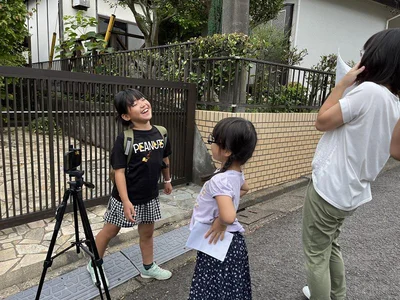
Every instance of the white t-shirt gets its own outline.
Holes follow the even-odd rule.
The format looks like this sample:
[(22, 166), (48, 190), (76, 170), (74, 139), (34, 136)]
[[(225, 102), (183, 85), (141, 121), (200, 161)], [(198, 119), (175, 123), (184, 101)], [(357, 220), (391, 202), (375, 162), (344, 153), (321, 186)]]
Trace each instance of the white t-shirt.
[(351, 91), (343, 98), (339, 100), (343, 117), (344, 124), (334, 130), (324, 133), (319, 142), (312, 163), (312, 177), (315, 190), (325, 200), (336, 208), (347, 211), (352, 210), (372, 199), (370, 186), (370, 182), (374, 181), (390, 156), (390, 143), (393, 130), (400, 116), (400, 109), (399, 98), (390, 92), (386, 87), (370, 82), (364, 82)]

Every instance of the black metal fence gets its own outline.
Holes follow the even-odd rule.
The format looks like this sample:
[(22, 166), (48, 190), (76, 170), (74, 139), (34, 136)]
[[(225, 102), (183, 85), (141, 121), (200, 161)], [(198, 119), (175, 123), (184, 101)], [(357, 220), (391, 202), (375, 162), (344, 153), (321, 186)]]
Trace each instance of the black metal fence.
[(198, 109), (235, 111), (278, 112), (299, 112), (312, 111), (319, 108), (334, 85), (335, 74), (288, 65), (248, 58), (234, 57), (219, 57), (203, 58), (205, 53), (200, 53), (197, 47), (193, 47), (193, 42), (177, 44), (85, 57), (33, 64), (34, 68), (62, 70), (137, 78), (190, 82), (196, 84), (198, 88)]
[(192, 58), (192, 46), (195, 42), (188, 42), (186, 43), (176, 44), (145, 48), (141, 49), (102, 54), (95, 56), (85, 56), (73, 58), (42, 62), (32, 64), (32, 68), (69, 71), (103, 75), (110, 75), (134, 78), (150, 79), (188, 82), (190, 66), (190, 62)]
[(22, 68), (0, 67), (0, 94), (1, 106), (0, 131), (0, 229), (53, 215), (55, 209), (61, 200), (69, 178), (63, 171), (64, 155), (70, 145), (81, 149), (82, 157), (81, 169), (85, 171), (84, 180), (95, 184), (95, 190), (83, 189), (83, 197), (89, 206), (105, 202), (110, 195), (111, 185), (108, 177), (109, 171), (109, 152), (121, 127), (116, 125), (113, 101), (115, 93), (124, 88), (131, 87), (139, 89), (151, 100), (153, 111), (152, 123), (165, 126), (168, 130), (173, 152), (171, 159), (171, 173), (174, 184), (191, 182), (196, 88), (194, 84), (95, 75)]
[(310, 112), (319, 108), (334, 86), (335, 74), (276, 63), (237, 57), (222, 57), (220, 58), (192, 59), (192, 66), (191, 81), (198, 83), (199, 92), (198, 104), (200, 108), (211, 110), (244, 111), (251, 112)]

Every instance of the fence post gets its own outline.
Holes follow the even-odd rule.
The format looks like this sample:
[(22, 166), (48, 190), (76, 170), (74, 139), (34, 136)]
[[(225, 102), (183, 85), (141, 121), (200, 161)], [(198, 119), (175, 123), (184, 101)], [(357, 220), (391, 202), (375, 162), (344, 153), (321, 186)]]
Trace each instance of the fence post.
[[(48, 113), (49, 135), (49, 148), (50, 170), (50, 182), (51, 194), (50, 192), (51, 198), (51, 207), (54, 208), (56, 207), (55, 194), (55, 172), (54, 145), (54, 133), (52, 105), (51, 83), (52, 81), (51, 79), (47, 79), (47, 93), (48, 109)], [(43, 179), (46, 180), (48, 179)]]
[(193, 155), (194, 140), (195, 120), (195, 112), (197, 97), (197, 89), (195, 84), (189, 84), (188, 89), (188, 95), (186, 109), (186, 134), (185, 157), (185, 167), (186, 181), (188, 182), (192, 181)]
[(188, 82), (189, 73), (189, 69), (191, 66), (191, 56), (189, 62), (189, 57), (188, 50), (189, 46), (187, 43), (184, 47), (184, 82)]

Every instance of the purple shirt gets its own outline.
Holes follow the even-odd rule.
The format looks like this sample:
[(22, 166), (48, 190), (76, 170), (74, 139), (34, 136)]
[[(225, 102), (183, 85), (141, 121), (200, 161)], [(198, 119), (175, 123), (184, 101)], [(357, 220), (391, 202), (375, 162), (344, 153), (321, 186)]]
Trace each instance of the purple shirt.
[[(211, 224), (219, 215), (218, 205), (215, 196), (231, 196), (236, 212), (238, 208), (240, 200), (240, 190), (244, 182), (244, 177), (242, 172), (231, 170), (215, 175), (208, 181), (204, 184), (196, 200), (189, 229), (192, 229), (196, 221), (207, 224)], [(243, 232), (245, 231), (242, 225), (235, 218), (235, 222), (227, 227), (226, 231), (231, 232), (237, 232), (235, 231)]]

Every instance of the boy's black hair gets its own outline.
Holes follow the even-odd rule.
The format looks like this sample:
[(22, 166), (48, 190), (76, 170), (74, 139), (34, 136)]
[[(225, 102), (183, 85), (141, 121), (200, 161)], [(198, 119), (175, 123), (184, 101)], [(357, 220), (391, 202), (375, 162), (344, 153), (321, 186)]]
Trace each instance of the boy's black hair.
[(131, 121), (127, 121), (122, 118), (122, 115), (128, 113), (128, 107), (133, 106), (134, 102), (140, 99), (145, 97), (141, 92), (135, 89), (129, 88), (124, 90), (123, 90), (116, 94), (114, 101), (114, 105), (117, 112), (117, 115), (116, 120), (121, 122), (123, 126), (129, 126), (132, 124)]
[(361, 60), (360, 66), (365, 66), (365, 70), (358, 75), (356, 82), (360, 84), (366, 81), (370, 81), (379, 84), (387, 86), (394, 94), (398, 95), (400, 91), (400, 28), (395, 28), (393, 29), (389, 29), (378, 32), (368, 39), (364, 46), (364, 53)]
[(202, 178), (203, 181), (207, 181), (216, 174), (224, 172), (230, 167), (233, 162), (238, 162), (242, 165), (246, 163), (249, 158), (251, 158), (256, 146), (257, 140), (257, 134), (254, 125), (249, 121), (245, 119), (237, 117), (229, 117), (218, 122), (214, 128), (212, 134), (216, 144), (222, 149), (229, 150), (231, 154), (219, 172), (206, 176)]

